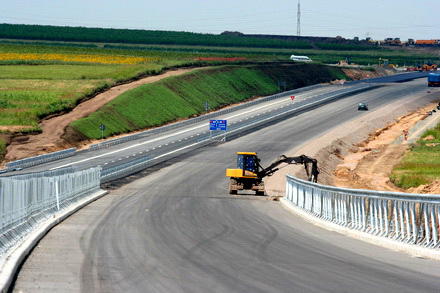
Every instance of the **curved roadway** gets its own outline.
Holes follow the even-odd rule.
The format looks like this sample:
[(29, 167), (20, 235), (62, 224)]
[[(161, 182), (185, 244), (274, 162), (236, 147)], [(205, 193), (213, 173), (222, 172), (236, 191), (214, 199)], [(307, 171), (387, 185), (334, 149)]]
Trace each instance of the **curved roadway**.
[(404, 97), (403, 93), (421, 95), (427, 91), (420, 81), (413, 81), (411, 87), (404, 84), (379, 89), (329, 104), (221, 145), (201, 149), (161, 167), (133, 177), (131, 182), (113, 190), (106, 197), (91, 204), (56, 227), (43, 239), (27, 260), (18, 277), (15, 288), (17, 292), (45, 292), (49, 291), (84, 292), (440, 292), (440, 263), (412, 257), (371, 245), (313, 226), (286, 210), (278, 203), (258, 197), (244, 195), (233, 197), (227, 195), (224, 169), (235, 164), (235, 151), (257, 151), (264, 162), (268, 163), (278, 156), (337, 125), (363, 114), (356, 111), (356, 104), (361, 101), (369, 102), (370, 110)]

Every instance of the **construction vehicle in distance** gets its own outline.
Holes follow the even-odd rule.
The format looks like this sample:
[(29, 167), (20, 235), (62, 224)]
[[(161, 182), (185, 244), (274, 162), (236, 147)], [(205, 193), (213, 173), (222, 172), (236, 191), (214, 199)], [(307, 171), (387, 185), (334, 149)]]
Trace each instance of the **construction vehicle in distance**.
[(438, 73), (429, 73), (428, 78), (428, 86), (431, 87), (440, 87), (440, 74)]
[(429, 62), (427, 63), (426, 63), (421, 66), (421, 70), (419, 71), (437, 71), (438, 66), (436, 65), (438, 64), (434, 64), (430, 62)]
[(293, 157), (287, 157), (283, 155), (269, 166), (267, 168), (263, 168), (260, 163), (260, 160), (255, 152), (237, 152), (237, 169), (226, 169), (226, 177), (230, 177), (229, 188), (229, 194), (237, 194), (237, 190), (252, 190), (256, 192), (256, 195), (265, 195), (264, 178), (270, 176), (279, 170), (278, 166), (283, 163), (292, 164), (303, 164), (309, 181), (317, 182), (319, 172), (317, 164), (317, 160), (304, 155)]

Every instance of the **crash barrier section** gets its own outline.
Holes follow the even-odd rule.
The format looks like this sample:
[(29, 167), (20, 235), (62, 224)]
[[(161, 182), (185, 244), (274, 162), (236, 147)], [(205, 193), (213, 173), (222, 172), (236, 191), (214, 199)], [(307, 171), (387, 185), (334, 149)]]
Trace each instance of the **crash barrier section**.
[(76, 153), (76, 148), (72, 148), (60, 151), (27, 158), (10, 162), (5, 165), (9, 169), (20, 168), (24, 168), (34, 166), (40, 164), (49, 162), (72, 156)]
[(387, 238), (404, 243), (435, 249), (439, 249), (440, 243), (439, 239), (440, 201), (440, 195), (414, 194), (341, 188), (323, 185), (306, 181), (287, 175), (285, 199), (295, 206), (320, 219), (351, 229)]
[[(258, 99), (254, 101), (232, 107), (208, 114), (203, 115), (198, 117), (156, 128), (131, 135), (126, 136), (91, 145), (88, 150), (91, 151), (110, 147), (119, 144), (156, 134), (165, 132), (189, 125), (194, 124), (227, 114), (254, 105), (273, 100), (281, 97), (300, 93), (306, 91), (323, 87), (323, 85), (314, 85), (312, 86), (306, 87), (299, 89), (281, 93), (274, 95)], [(365, 88), (372, 89), (376, 85), (366, 85), (360, 84), (353, 87), (344, 87), (334, 92), (321, 94), (316, 97), (317, 100), (331, 96), (337, 96), (351, 94), (367, 89)], [(298, 105), (294, 104), (292, 105), (295, 107)]]
[(5, 255), (10, 248), (18, 244), (41, 223), (86, 196), (99, 190), (100, 186), (100, 176), (101, 168), (98, 167), (80, 171), (75, 171), (71, 168), (30, 174), (5, 177), (0, 177), (0, 256)]
[(226, 114), (255, 105), (276, 99), (284, 96), (293, 95), (323, 87), (320, 83), (316, 85), (308, 86), (302, 88), (284, 92), (269, 96), (257, 99), (253, 101), (238, 105), (234, 106), (218, 111), (207, 114), (202, 115), (198, 117), (189, 119), (164, 126), (144, 131), (131, 135), (126, 136), (119, 138), (108, 140), (104, 142), (94, 144), (89, 147), (89, 150), (94, 150), (106, 148), (115, 145), (138, 139), (144, 137), (164, 132), (185, 126), (193, 124)]
[(130, 160), (112, 165), (104, 165), (101, 175), (101, 182), (105, 183), (128, 176), (189, 151), (208, 145), (221, 142), (225, 139), (229, 139), (240, 135), (253, 129), (287, 118), (293, 115), (302, 113), (320, 105), (345, 96), (373, 89), (380, 86), (375, 85), (364, 85), (354, 88), (348, 88), (340, 90), (330, 94), (326, 94), (318, 97), (312, 102), (305, 101), (295, 104), (290, 107), (278, 109), (264, 115), (257, 115), (249, 118), (242, 121), (229, 124), (227, 132), (212, 133), (206, 131), (195, 136), (172, 144), (170, 143), (159, 148), (148, 151), (140, 157), (136, 157)]

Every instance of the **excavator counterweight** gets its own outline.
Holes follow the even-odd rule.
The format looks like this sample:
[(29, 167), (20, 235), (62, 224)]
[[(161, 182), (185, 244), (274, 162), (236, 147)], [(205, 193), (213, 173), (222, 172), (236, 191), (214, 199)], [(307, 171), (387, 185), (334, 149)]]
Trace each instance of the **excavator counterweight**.
[(251, 190), (255, 191), (257, 195), (264, 195), (265, 191), (263, 178), (273, 175), (277, 171), (279, 170), (278, 166), (283, 163), (290, 164), (303, 164), (309, 181), (317, 182), (319, 171), (317, 164), (317, 160), (304, 155), (293, 157), (287, 157), (283, 155), (277, 160), (266, 168), (263, 168), (260, 163), (260, 160), (255, 152), (237, 152), (237, 169), (226, 169), (226, 176), (230, 177), (229, 188), (229, 194), (237, 194), (237, 190)]

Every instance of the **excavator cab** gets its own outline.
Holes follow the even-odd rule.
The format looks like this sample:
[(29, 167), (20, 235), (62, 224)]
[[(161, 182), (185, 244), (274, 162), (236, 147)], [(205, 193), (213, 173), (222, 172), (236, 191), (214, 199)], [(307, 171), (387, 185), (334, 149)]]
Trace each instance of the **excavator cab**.
[(226, 177), (243, 178), (256, 178), (257, 176), (259, 165), (259, 160), (255, 152), (237, 152), (237, 169), (226, 169)]
[(256, 174), (258, 169), (258, 159), (255, 153), (238, 153), (237, 156), (237, 169), (242, 169), (243, 171), (243, 175), (247, 175)]

